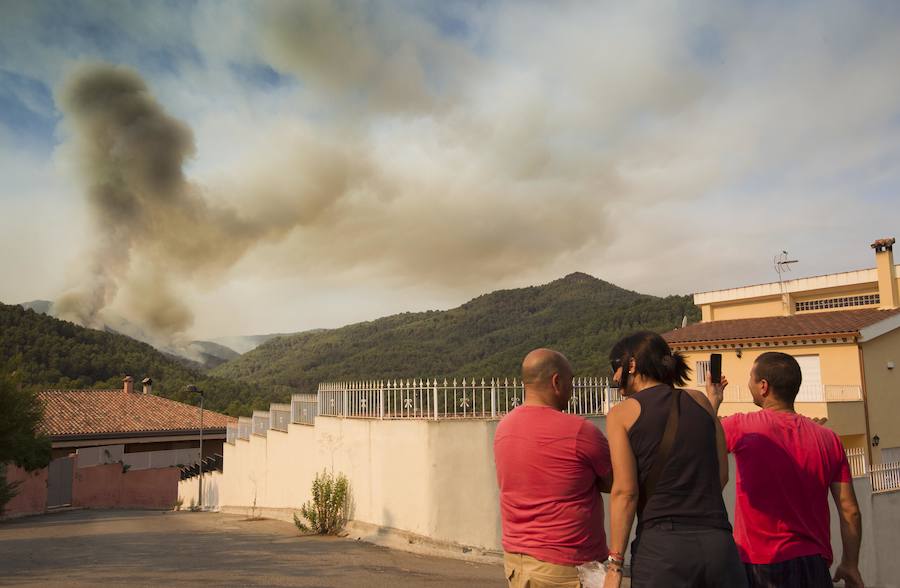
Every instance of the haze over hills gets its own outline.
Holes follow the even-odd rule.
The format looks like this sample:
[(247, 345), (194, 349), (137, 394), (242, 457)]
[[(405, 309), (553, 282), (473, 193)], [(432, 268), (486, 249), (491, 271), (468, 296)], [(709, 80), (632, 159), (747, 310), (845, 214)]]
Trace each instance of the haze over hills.
[(205, 391), (207, 407), (233, 415), (248, 414), (255, 408), (267, 408), (270, 402), (284, 399), (284, 392), (271, 389), (263, 390), (255, 384), (213, 377), (185, 365), (186, 360), (169, 356), (147, 344), (117, 333), (86, 328), (14, 305), (0, 304), (0, 369), (14, 373), (20, 383), (31, 388), (120, 388), (124, 375), (132, 375), (137, 382), (148, 376), (154, 380), (153, 394), (193, 404), (197, 401), (183, 390), (187, 384), (193, 384)]
[[(122, 317), (109, 312), (103, 314), (104, 321), (103, 330), (124, 335), (136, 340), (150, 344), (160, 351), (176, 359), (189, 368), (205, 371), (239, 356), (241, 352), (235, 350), (223, 341), (193, 341), (185, 345), (175, 345), (168, 343), (160, 343), (133, 323)], [(29, 309), (38, 313), (58, 318), (54, 310), (52, 301), (44, 300), (35, 300), (19, 304), (22, 308)], [(250, 350), (262, 342), (278, 335), (272, 334), (245, 337), (241, 336), (229, 338), (245, 350)]]
[(690, 296), (657, 297), (629, 291), (583, 273), (575, 273), (544, 285), (488, 293), (450, 310), (399, 314), (339, 328), (277, 337), (213, 370), (211, 374), (270, 387), (281, 386), (303, 392), (314, 392), (318, 382), (340, 379), (370, 379), (412, 377), (501, 377), (517, 375), (523, 355), (539, 345), (557, 348), (569, 357), (578, 375), (608, 375), (608, 350), (621, 335), (640, 329), (667, 331), (680, 325), (684, 315), (691, 321), (699, 320), (699, 313)]

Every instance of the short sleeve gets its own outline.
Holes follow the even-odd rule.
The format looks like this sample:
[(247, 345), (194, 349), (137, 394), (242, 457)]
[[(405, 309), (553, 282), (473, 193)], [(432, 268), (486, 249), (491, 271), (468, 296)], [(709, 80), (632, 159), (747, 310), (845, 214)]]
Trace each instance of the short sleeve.
[(840, 482), (839, 483), (852, 483), (852, 474), (847, 456), (842, 444), (838, 438), (836, 442), (835, 452), (839, 459), (836, 466), (834, 476), (830, 483)]
[(721, 419), (721, 423), (724, 430), (728, 453), (734, 453), (737, 445), (742, 435), (743, 431), (742, 414), (735, 414)]
[(576, 450), (579, 457), (587, 461), (591, 466), (595, 474), (599, 477), (604, 477), (608, 476), (611, 470), (611, 461), (608, 442), (601, 430), (585, 419), (577, 435)]

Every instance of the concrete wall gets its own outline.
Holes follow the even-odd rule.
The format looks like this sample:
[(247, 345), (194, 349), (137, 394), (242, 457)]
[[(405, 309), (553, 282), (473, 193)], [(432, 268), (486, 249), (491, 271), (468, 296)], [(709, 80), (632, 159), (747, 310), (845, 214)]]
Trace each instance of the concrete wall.
[[(214, 510), (218, 510), (221, 503), (221, 496), (223, 473), (216, 471), (203, 474), (203, 499), (202, 504), (205, 509)], [(198, 477), (195, 477), (178, 481), (178, 496), (183, 502), (180, 509), (188, 509), (194, 506), (200, 505), (198, 498), (200, 491)]]
[(122, 464), (108, 464), (82, 468), (75, 468), (72, 492), (72, 505), (76, 507), (95, 508), (141, 508), (170, 509), (177, 499), (180, 472), (178, 468), (163, 468), (123, 472)]
[(785, 314), (782, 300), (780, 296), (776, 298), (758, 299), (759, 300), (721, 303), (710, 305), (711, 309), (711, 313), (708, 318), (704, 316), (703, 321), (714, 321), (765, 317), (774, 316), (780, 316)]
[[(862, 344), (863, 354), (866, 376), (866, 387), (871, 437), (878, 435), (880, 439), (879, 447), (873, 449), (873, 463), (882, 463), (880, 452), (882, 448), (900, 447), (900, 381), (900, 330), (895, 330)], [(890, 360), (896, 365), (893, 369), (888, 369), (887, 365)]]
[(1, 515), (11, 517), (45, 512), (47, 501), (47, 493), (48, 469), (44, 468), (30, 472), (11, 464), (7, 464), (5, 468), (7, 482), (12, 483), (18, 482), (17, 494), (5, 507)]
[[(493, 441), (497, 420), (388, 421), (318, 417), (315, 426), (291, 425), (288, 432), (269, 431), (267, 437), (252, 437), (224, 447), (224, 472), (204, 476), (204, 507), (291, 520), (292, 515), (309, 497), (314, 474), (323, 470), (344, 473), (350, 481), (352, 498), (352, 523), (377, 529), (373, 536), (391, 529), (421, 537), (442, 545), (471, 547), (491, 553), (502, 550), (499, 502), (493, 458)], [(900, 585), (900, 559), (893, 554), (900, 534), (900, 492), (872, 495), (868, 478), (857, 478), (854, 483), (862, 511), (865, 534), (861, 568), (867, 583), (887, 586)], [(197, 478), (179, 482), (179, 495), (185, 508), (197, 503)], [(732, 520), (735, 498), (735, 465), (730, 459), (730, 481), (723, 494)], [(832, 503), (832, 545), (838, 561), (842, 552), (837, 514)], [(604, 496), (607, 532), (609, 523), (609, 498)], [(605, 418), (595, 418), (593, 423), (605, 432)]]

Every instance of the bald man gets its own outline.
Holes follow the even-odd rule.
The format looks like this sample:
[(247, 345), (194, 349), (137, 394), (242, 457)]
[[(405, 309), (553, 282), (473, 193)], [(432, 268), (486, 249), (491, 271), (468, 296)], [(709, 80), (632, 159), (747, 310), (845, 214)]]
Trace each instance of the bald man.
[(573, 373), (568, 361), (561, 353), (548, 349), (537, 349), (527, 354), (522, 365), (522, 377), (525, 388), (525, 404), (511, 411), (499, 424), (495, 435), (494, 452), (500, 495), (506, 575), (510, 587), (580, 587), (576, 566), (592, 561), (603, 561), (608, 557), (601, 492), (609, 492), (612, 480), (611, 464), (607, 440), (599, 429), (584, 418), (563, 412), (573, 393)]

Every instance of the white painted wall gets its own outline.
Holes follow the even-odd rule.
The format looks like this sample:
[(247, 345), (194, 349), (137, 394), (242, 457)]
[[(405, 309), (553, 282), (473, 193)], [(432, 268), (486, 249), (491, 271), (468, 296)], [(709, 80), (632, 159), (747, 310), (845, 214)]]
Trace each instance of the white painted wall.
[[(266, 516), (265, 509), (280, 509), (277, 517), (287, 519), (309, 498), (315, 473), (326, 470), (345, 474), (350, 482), (352, 501), (351, 520), (376, 527), (394, 529), (426, 537), (438, 543), (462, 545), (489, 551), (501, 551), (501, 522), (492, 444), (498, 421), (469, 419), (432, 421), (422, 420), (378, 420), (317, 417), (314, 426), (291, 424), (287, 432), (269, 430), (266, 437), (255, 436), (224, 445), (224, 473), (204, 475), (204, 504), (215, 509), (243, 508), (246, 513), (254, 506)], [(861, 570), (868, 584), (900, 587), (900, 559), (892, 553), (900, 538), (900, 493), (872, 495), (868, 478), (859, 478), (853, 481), (863, 514), (864, 536)], [(197, 478), (179, 483), (179, 494), (186, 509), (197, 496)], [(730, 458), (730, 481), (724, 492), (725, 502), (733, 521), (735, 466)], [(832, 543), (836, 559), (842, 552), (837, 517), (832, 504)], [(605, 417), (596, 417), (589, 419), (605, 433)], [(609, 521), (609, 498), (604, 496), (607, 532)]]

